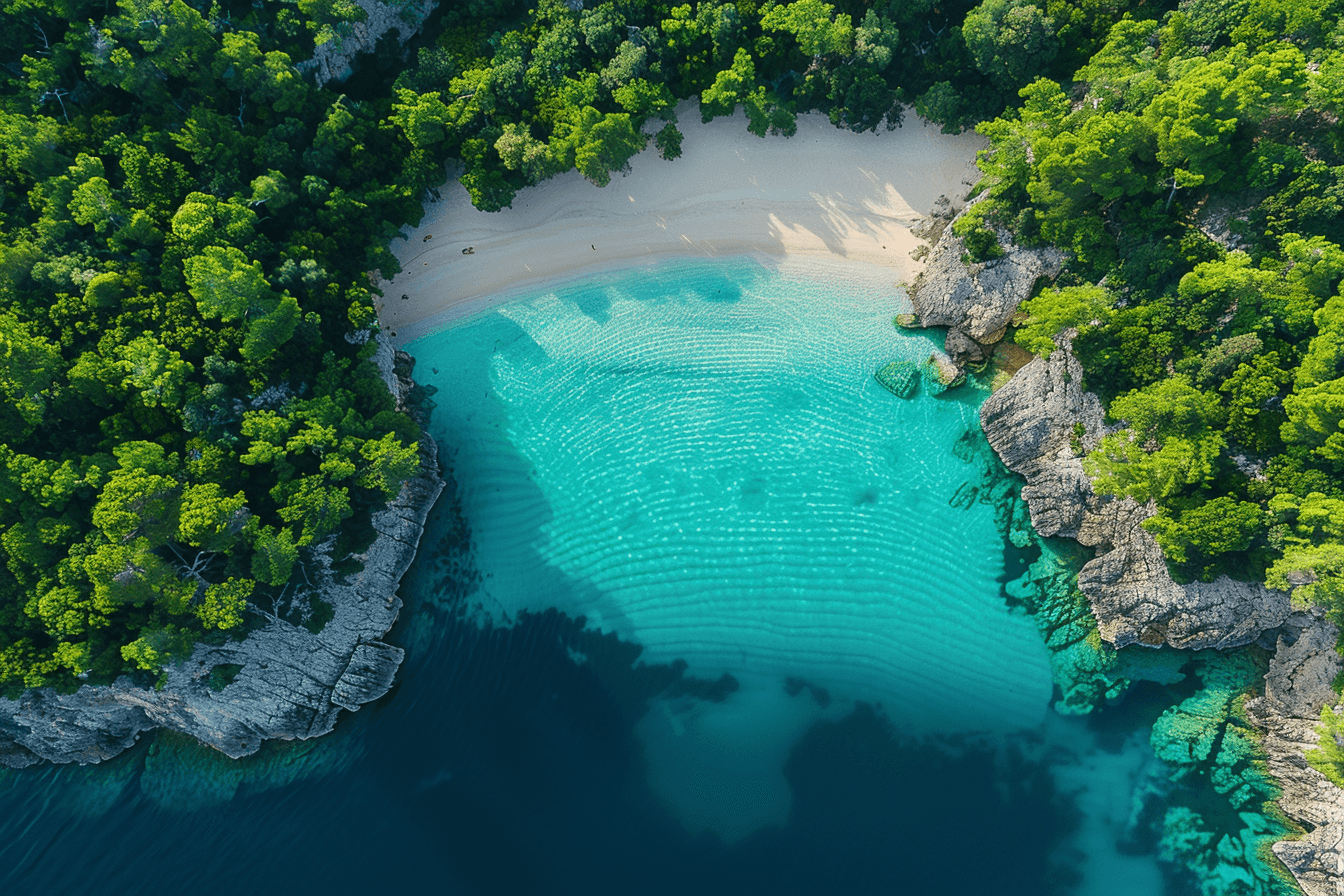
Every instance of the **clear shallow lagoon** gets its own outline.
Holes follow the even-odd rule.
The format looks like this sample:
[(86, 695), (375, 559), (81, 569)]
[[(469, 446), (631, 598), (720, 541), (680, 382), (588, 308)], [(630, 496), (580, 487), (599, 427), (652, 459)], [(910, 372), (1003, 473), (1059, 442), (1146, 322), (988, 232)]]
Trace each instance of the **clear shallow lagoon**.
[(1080, 720), (1052, 712), (1049, 660), (1032, 618), (1007, 606), (1002, 585), (1023, 572), (986, 504), (964, 501), (981, 392), (896, 399), (871, 374), (892, 359), (926, 359), (935, 342), (890, 326), (905, 304), (883, 272), (852, 266), (771, 267), (744, 259), (667, 265), (610, 275), (517, 299), (414, 344), (418, 380), (439, 389), (432, 427), (453, 478), (402, 593), (408, 604), (390, 638), (409, 650), (395, 690), (315, 742), (272, 746), (237, 764), (171, 736), (150, 736), (122, 758), (92, 769), (32, 769), (0, 776), (0, 893), (295, 893), (425, 892), (475, 894), (1075, 894), (1087, 896), (1185, 896), (1193, 882), (1165, 880), (1154, 856), (1169, 774), (1147, 743), (1154, 719), (1193, 687), (1144, 685), (1119, 706)]

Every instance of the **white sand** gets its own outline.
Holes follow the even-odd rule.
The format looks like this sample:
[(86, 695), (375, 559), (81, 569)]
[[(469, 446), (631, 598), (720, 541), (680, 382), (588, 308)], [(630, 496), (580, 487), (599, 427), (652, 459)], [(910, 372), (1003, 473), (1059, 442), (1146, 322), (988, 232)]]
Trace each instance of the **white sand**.
[(677, 113), (684, 138), (682, 157), (667, 163), (650, 147), (632, 160), (630, 173), (599, 189), (572, 171), (518, 194), (511, 208), (495, 214), (474, 210), (465, 189), (454, 179), (441, 189), (442, 199), (428, 205), (423, 223), (391, 246), (404, 271), (382, 287), (379, 319), (400, 345), (449, 321), (495, 304), (516, 288), (596, 270), (631, 266), (671, 256), (715, 257), (748, 253), (820, 256), (886, 266), (901, 280), (911, 279), (922, 267), (909, 254), (922, 243), (910, 231), (942, 195), (959, 201), (975, 181), (974, 156), (984, 141), (975, 134), (949, 136), (911, 116), (897, 131), (859, 134), (833, 127), (823, 114), (800, 115), (796, 136), (759, 138), (747, 132), (743, 113), (702, 124), (695, 103), (683, 103)]

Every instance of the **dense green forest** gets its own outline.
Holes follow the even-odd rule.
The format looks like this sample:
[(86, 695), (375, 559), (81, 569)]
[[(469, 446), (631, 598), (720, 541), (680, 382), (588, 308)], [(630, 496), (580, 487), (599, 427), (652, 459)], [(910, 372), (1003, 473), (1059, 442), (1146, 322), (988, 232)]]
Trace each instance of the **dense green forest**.
[(1155, 501), (1160, 512), (1145, 524), (1160, 542), (1179, 580), (1210, 579), (1223, 572), (1284, 588), (1298, 584), (1298, 598), (1323, 604), (1344, 622), (1344, 432), (1344, 299), (1337, 294), (1344, 267), (1344, 170), (1338, 113), (1344, 100), (1344, 31), (1337, 9), (1272, 0), (1235, 3), (1188, 2), (1160, 19), (1126, 19), (1114, 25), (1104, 45), (1069, 81), (1037, 80), (1023, 90), (1021, 107), (980, 126), (992, 145), (981, 159), (983, 199), (958, 225), (981, 258), (997, 252), (996, 226), (1027, 242), (1051, 242), (1071, 252), (1062, 281), (1025, 304), (1032, 319), (1016, 336), (1030, 351), (1049, 351), (1051, 336), (1065, 325), (1079, 328), (1075, 345), (1092, 389), (1102, 395), (1111, 418), (1127, 427), (1104, 437), (1084, 461), (1100, 492)]
[(210, 5), (144, 0), (121, 3), (9, 0), (0, 41), (0, 543), (0, 682), (9, 688), (46, 685), (68, 688), (130, 672), (153, 681), (163, 664), (203, 640), (230, 637), (271, 615), (320, 626), (324, 608), (310, 586), (323, 555), (337, 561), (371, 541), (370, 512), (395, 494), (417, 466), (417, 425), (401, 412), (368, 358), (374, 348), (370, 270), (395, 271), (385, 246), (399, 224), (418, 217), (425, 187), (442, 179), (440, 166), (419, 156), (381, 107), (315, 88), (294, 67), (338, 10), (322, 4)]

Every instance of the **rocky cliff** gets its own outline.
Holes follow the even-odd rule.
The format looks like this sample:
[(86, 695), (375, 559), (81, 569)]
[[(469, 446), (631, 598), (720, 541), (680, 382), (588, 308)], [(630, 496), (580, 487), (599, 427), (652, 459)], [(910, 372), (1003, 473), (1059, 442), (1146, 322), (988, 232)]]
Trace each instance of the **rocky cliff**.
[[(1300, 839), (1280, 841), (1273, 849), (1309, 896), (1344, 895), (1344, 792), (1307, 764), (1303, 753), (1316, 745), (1320, 707), (1338, 699), (1331, 685), (1342, 666), (1335, 628), (1318, 613), (1293, 612), (1288, 594), (1222, 577), (1210, 583), (1179, 584), (1171, 579), (1160, 546), (1140, 524), (1154, 512), (1154, 506), (1095, 494), (1080, 459), (1104, 434), (1101, 402), (1084, 388), (1082, 368), (1072, 351), (1071, 331), (1057, 338), (1058, 348), (1048, 357), (1031, 360), (981, 406), (981, 423), (989, 442), (1006, 466), (1026, 479), (1022, 494), (1038, 534), (1073, 538), (1097, 551), (1079, 573), (1077, 585), (1090, 602), (1101, 636), (1118, 648), (1133, 644), (1191, 649), (1233, 647), (1256, 642), (1274, 651), (1263, 694), (1247, 707), (1252, 719), (1264, 729), (1269, 769), (1283, 789), (1279, 807), (1307, 831)], [(981, 266), (964, 263), (962, 245), (948, 229), (929, 255), (929, 265), (912, 289), (915, 324), (947, 327), (946, 352), (959, 364), (976, 363), (989, 356), (1022, 300), (1029, 297), (1038, 279), (1057, 275), (1063, 257), (1052, 250), (1025, 250), (1001, 238), (1005, 257)]]
[[(342, 709), (353, 711), (388, 692), (404, 651), (381, 640), (396, 619), (402, 603), (396, 593), (400, 579), (414, 558), (427, 515), (443, 487), (434, 442), (427, 435), (421, 439), (421, 469), (394, 500), (372, 518), (377, 537), (361, 556), (362, 570), (342, 578), (325, 562), (319, 562), (316, 585), (334, 615), (317, 634), (258, 608), (266, 624), (238, 642), (218, 647), (199, 645), (189, 659), (168, 668), (162, 689), (139, 687), (125, 677), (108, 686), (86, 686), (66, 696), (51, 689), (31, 690), (17, 700), (0, 699), (0, 764), (18, 768), (41, 761), (92, 763), (106, 759), (129, 747), (143, 730), (162, 727), (184, 732), (234, 758), (256, 751), (264, 739), (308, 739), (331, 731)], [(233, 672), (231, 681), (215, 690), (211, 673), (219, 666)], [(383, 343), (375, 362), (390, 375), (392, 349)], [(405, 377), (392, 380), (403, 406), (413, 384)]]
[(982, 405), (981, 419), (987, 438), (1007, 467), (1028, 479), (1022, 493), (1040, 535), (1071, 537), (1097, 550), (1097, 556), (1081, 569), (1078, 588), (1090, 599), (1101, 636), (1118, 648), (1135, 643), (1193, 649), (1235, 647), (1255, 641), (1263, 632), (1283, 624), (1290, 614), (1288, 595), (1257, 584), (1237, 582), (1224, 576), (1211, 583), (1178, 584), (1172, 580), (1159, 545), (1140, 524), (1156, 510), (1131, 500), (1096, 496), (1079, 458), (1102, 435), (1102, 409), (1095, 395), (1082, 390), (1082, 368), (1072, 353), (1067, 333), (1051, 357), (1032, 360)]

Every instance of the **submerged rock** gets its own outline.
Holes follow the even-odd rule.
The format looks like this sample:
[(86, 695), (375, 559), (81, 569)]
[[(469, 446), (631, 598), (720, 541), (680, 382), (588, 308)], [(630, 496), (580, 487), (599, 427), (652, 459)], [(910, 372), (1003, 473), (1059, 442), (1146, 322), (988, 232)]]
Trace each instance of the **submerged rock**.
[[(218, 646), (198, 645), (189, 659), (167, 668), (162, 689), (144, 688), (124, 677), (107, 686), (86, 686), (69, 695), (47, 688), (28, 691), (17, 699), (0, 699), (0, 764), (18, 768), (41, 761), (92, 763), (107, 759), (132, 745), (142, 731), (158, 727), (184, 732), (234, 758), (255, 752), (266, 738), (306, 739), (330, 732), (342, 709), (354, 710), (388, 692), (404, 652), (380, 640), (395, 622), (402, 603), (395, 592), (414, 556), (429, 512), (442, 489), (434, 441), (427, 434), (421, 437), (421, 470), (385, 508), (372, 516), (376, 538), (364, 553), (354, 558), (362, 563), (362, 570), (343, 578), (327, 567), (319, 584), (322, 599), (332, 607), (333, 616), (317, 634), (277, 617), (241, 641)], [(233, 677), (217, 691), (212, 685), (212, 669), (226, 666)], [(415, 385), (404, 378), (397, 383), (402, 406)]]
[(893, 361), (876, 372), (874, 376), (881, 385), (899, 397), (905, 399), (912, 398), (917, 389), (921, 375), (918, 366), (908, 361)]

